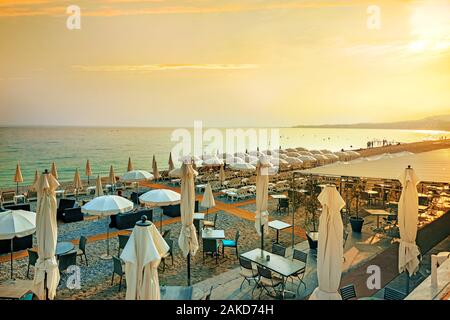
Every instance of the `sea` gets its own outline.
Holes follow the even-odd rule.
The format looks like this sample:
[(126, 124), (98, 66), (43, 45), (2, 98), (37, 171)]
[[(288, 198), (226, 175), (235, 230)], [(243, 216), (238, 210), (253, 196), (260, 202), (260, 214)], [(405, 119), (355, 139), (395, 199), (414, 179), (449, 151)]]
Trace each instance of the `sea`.
[[(167, 169), (169, 154), (180, 141), (173, 139), (180, 136), (180, 128), (120, 128), (32, 127), (16, 127), (12, 128), (0, 128), (0, 189), (16, 186), (13, 180), (17, 162), (20, 164), (25, 186), (31, 184), (34, 178), (35, 170), (43, 171), (51, 167), (52, 162), (56, 163), (60, 181), (72, 181), (76, 168), (79, 169), (83, 179), (88, 179), (84, 174), (87, 159), (89, 159), (94, 176), (107, 176), (111, 164), (118, 176), (126, 172), (129, 156), (132, 161), (134, 169), (152, 171), (152, 158), (154, 154), (160, 170)], [(308, 149), (327, 149), (333, 151), (366, 148), (368, 141), (375, 141), (375, 145), (383, 140), (393, 143), (405, 143), (450, 137), (450, 132), (414, 130), (305, 128), (258, 128), (249, 130), (268, 133), (268, 148), (304, 147)], [(211, 152), (211, 132), (224, 135), (222, 139), (215, 150), (219, 152), (228, 152), (227, 130), (236, 130), (240, 128), (204, 128), (202, 132), (197, 132), (202, 148)], [(244, 144), (234, 144), (236, 152), (255, 150), (260, 142), (250, 139), (246, 139)], [(195, 135), (193, 129), (186, 128), (192, 136), (192, 143)], [(239, 136), (250, 128), (241, 128)], [(179, 157), (175, 155), (173, 159), (176, 165)]]

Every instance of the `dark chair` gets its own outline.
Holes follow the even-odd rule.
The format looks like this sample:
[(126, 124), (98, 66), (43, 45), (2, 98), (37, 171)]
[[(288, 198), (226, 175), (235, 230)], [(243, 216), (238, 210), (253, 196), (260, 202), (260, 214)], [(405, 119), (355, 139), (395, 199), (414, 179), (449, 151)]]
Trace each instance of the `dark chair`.
[(63, 218), (63, 214), (66, 208), (67, 209), (75, 208), (76, 202), (76, 200), (74, 199), (69, 199), (63, 198), (59, 200), (59, 204), (57, 210), (57, 219), (62, 220)]
[(316, 240), (312, 239), (308, 233), (308, 231), (306, 234), (309, 246), (311, 250), (315, 250), (317, 251), (318, 244), (318, 240)]
[(83, 262), (83, 255), (87, 267), (88, 265), (88, 261), (86, 253), (86, 244), (88, 239), (85, 236), (81, 236), (79, 242), (77, 253), (77, 256), (80, 256), (81, 261)]
[(18, 210), (31, 211), (31, 207), (29, 203), (25, 203), (27, 204), (23, 204), (5, 205), (4, 208), (6, 210)]
[(285, 211), (283, 212), (288, 212), (289, 210), (289, 199), (279, 199), (278, 205), (277, 207), (277, 211), (280, 212)]
[[(172, 217), (177, 217), (181, 216), (180, 205), (181, 204), (176, 204), (178, 205), (171, 205), (162, 207), (163, 213), (164, 215)], [(199, 202), (198, 199), (195, 203), (194, 212), (199, 212)]]
[(77, 264), (77, 253), (76, 251), (72, 251), (72, 252), (67, 253), (59, 256), (58, 263), (59, 261), (58, 268), (59, 266), (59, 271), (62, 272), (66, 271), (68, 267), (72, 266)]
[[(33, 248), (33, 234), (28, 236), (17, 238), (18, 237), (13, 238), (13, 252), (15, 252), (25, 250), (29, 248)], [(4, 240), (0, 240), (0, 254), (8, 253), (8, 255), (11, 251), (11, 241), (10, 239), (6, 239)]]
[(285, 257), (286, 251), (286, 247), (283, 246), (275, 243), (273, 244), (272, 245), (272, 253), (280, 256)]
[(83, 221), (84, 219), (84, 215), (81, 211), (81, 207), (76, 207), (78, 208), (74, 208), (64, 209), (64, 211), (62, 214), (62, 220), (67, 223), (74, 222)]
[(347, 300), (354, 299), (357, 297), (355, 288), (353, 284), (349, 284), (351, 285), (348, 285), (339, 289), (340, 290), (340, 294), (342, 298), (342, 300)]
[(206, 295), (205, 300), (211, 300), (212, 290), (213, 290), (213, 286), (211, 286), (209, 293)]
[(389, 288), (390, 287), (385, 287), (384, 290), (384, 300), (404, 300), (406, 296), (405, 294), (397, 290)]
[(27, 274), (27, 278), (29, 278), (30, 265), (31, 266), (35, 266), (36, 263), (38, 258), (38, 252), (29, 249), (27, 250), (28, 254), (28, 261)]
[(171, 231), (171, 229), (165, 229), (167, 230), (163, 230), (161, 233), (161, 235), (164, 239), (169, 238)]
[(205, 256), (206, 254), (210, 254), (214, 257), (215, 255), (216, 259), (216, 263), (218, 263), (218, 249), (219, 245), (216, 239), (203, 239), (203, 264), (205, 261)]
[(174, 241), (171, 239), (167, 237), (164, 237), (164, 239), (169, 247), (169, 250), (167, 254), (162, 258), (163, 268), (163, 272), (165, 271), (166, 263), (166, 259), (169, 257), (171, 257), (171, 262), (172, 266), (174, 264), (173, 251), (173, 245)]
[(109, 227), (114, 228), (121, 230), (133, 228), (135, 226), (136, 222), (140, 221), (142, 216), (145, 215), (147, 216), (147, 220), (153, 221), (153, 210), (149, 209), (140, 210), (131, 212), (122, 213), (115, 215), (110, 216), (111, 221)]
[(271, 288), (276, 296), (276, 295), (281, 293), (281, 289), (277, 292), (276, 288), (280, 287), (279, 286), (283, 287), (283, 281), (281, 278), (275, 277), (272, 275), (272, 271), (263, 267), (259, 265), (257, 265), (258, 275), (259, 275), (258, 284), (262, 289), (260, 293), (259, 298), (260, 299), (263, 291), (266, 291), (269, 296), (273, 296), (272, 295), (269, 289), (270, 288)]
[(125, 235), (119, 234), (118, 237), (118, 256), (120, 256), (120, 253), (122, 249), (124, 249), (130, 237), (130, 235)]
[(240, 275), (244, 278), (240, 286), (240, 290), (242, 289), (242, 285), (243, 285), (246, 280), (250, 286), (251, 282), (251, 280), (255, 280), (255, 282), (258, 275), (258, 273), (255, 269), (254, 271), (251, 261), (246, 259), (242, 257), (239, 257), (240, 266), (241, 268)]
[(111, 287), (114, 283), (114, 278), (115, 274), (119, 275), (120, 279), (119, 286), (119, 292), (120, 292), (122, 284), (123, 275), (125, 274), (123, 270), (122, 264), (122, 260), (120, 258), (116, 257), (113, 256), (113, 270), (112, 274)]
[(215, 213), (214, 216), (213, 221), (205, 220), (203, 222), (203, 228), (211, 228), (215, 229), (216, 228), (217, 218), (217, 213)]
[(236, 257), (239, 257), (238, 250), (238, 242), (240, 235), (240, 234), (239, 230), (237, 230), (235, 235), (235, 239), (233, 240), (228, 240), (226, 239), (222, 240), (222, 254), (224, 257), (224, 251), (226, 247), (229, 248), (234, 248), (236, 253)]
[(299, 289), (302, 284), (304, 285), (306, 290), (306, 284), (303, 280), (305, 273), (308, 255), (308, 254), (302, 251), (294, 249), (293, 254), (293, 259), (305, 263), (305, 267), (292, 275), (290, 277), (293, 283), (293, 278), (296, 277), (300, 282), (297, 288), (297, 294)]

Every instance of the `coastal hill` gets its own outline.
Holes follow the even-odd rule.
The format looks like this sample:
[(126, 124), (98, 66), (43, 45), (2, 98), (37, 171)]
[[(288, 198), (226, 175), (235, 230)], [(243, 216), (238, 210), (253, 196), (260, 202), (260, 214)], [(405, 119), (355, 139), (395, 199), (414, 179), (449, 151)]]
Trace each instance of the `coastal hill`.
[(313, 125), (299, 125), (294, 128), (350, 128), (373, 129), (398, 129), (431, 130), (437, 130), (450, 131), (450, 114), (446, 115), (433, 116), (429, 117), (418, 120), (406, 121), (393, 122), (377, 123), (366, 123), (344, 124), (335, 124)]

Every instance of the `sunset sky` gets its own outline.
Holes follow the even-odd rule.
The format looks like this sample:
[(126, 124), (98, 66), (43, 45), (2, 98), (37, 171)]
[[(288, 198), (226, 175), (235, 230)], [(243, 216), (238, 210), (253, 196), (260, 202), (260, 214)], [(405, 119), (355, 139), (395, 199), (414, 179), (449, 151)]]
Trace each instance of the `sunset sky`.
[[(130, 126), (188, 126), (195, 120), (203, 120), (205, 126), (289, 126), (299, 124), (341, 123), (410, 120), (433, 115), (450, 114), (450, 0), (424, 1), (392, 0), (156, 0), (0, 0), (0, 126), (29, 125)], [(81, 9), (81, 30), (69, 30), (66, 26), (68, 5), (78, 5)], [(381, 10), (381, 29), (368, 29), (368, 5), (377, 5)]]

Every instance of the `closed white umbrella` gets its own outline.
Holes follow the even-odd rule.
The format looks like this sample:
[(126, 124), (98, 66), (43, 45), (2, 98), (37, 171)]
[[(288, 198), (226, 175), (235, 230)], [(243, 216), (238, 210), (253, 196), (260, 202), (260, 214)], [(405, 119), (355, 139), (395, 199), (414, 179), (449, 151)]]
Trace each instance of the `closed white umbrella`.
[(172, 158), (172, 155), (170, 151), (169, 156), (168, 164), (169, 166), (169, 171), (173, 170), (175, 168), (174, 165)]
[(402, 191), (398, 205), (398, 225), (400, 234), (399, 257), (399, 263), (398, 267), (400, 273), (407, 272), (409, 276), (414, 275), (417, 271), (419, 267), (419, 261), (418, 257), (420, 253), (415, 241), (416, 240), (418, 219), (418, 197), (417, 186), (419, 180), (415, 173), (414, 169), (409, 166), (407, 167), (399, 179), (402, 185)]
[(22, 210), (8, 210), (0, 213), (0, 240), (11, 240), (11, 278), (13, 278), (13, 239), (16, 237), (20, 238), (31, 234), (35, 232), (36, 224), (36, 213)]
[(158, 274), (158, 267), (162, 258), (168, 253), (169, 247), (158, 231), (154, 224), (144, 219), (136, 223), (136, 227), (134, 228), (130, 237), (120, 257), (125, 263), (125, 274), (127, 285), (126, 300), (160, 300), (160, 290)]
[(187, 163), (183, 163), (181, 167), (181, 201), (180, 206), (182, 227), (178, 241), (179, 246), (185, 257), (187, 257), (188, 273), (188, 285), (190, 286), (191, 283), (190, 278), (190, 255), (195, 256), (196, 253), (199, 247), (196, 230), (193, 222), (193, 218), (195, 207), (195, 189), (194, 178), (198, 173), (193, 169), (191, 164)]
[(36, 228), (36, 234), (38, 249), (38, 259), (35, 265), (35, 272), (33, 284), (33, 292), (41, 299), (54, 299), (56, 292), (60, 277), (57, 261), (55, 255), (58, 235), (57, 230), (57, 222), (56, 217), (57, 207), (57, 203), (55, 191), (59, 187), (59, 183), (54, 176), (46, 172), (41, 175), (35, 187), (37, 191)]
[(204, 193), (201, 203), (201, 206), (207, 209), (207, 213), (208, 211), (208, 209), (215, 207), (215, 201), (211, 186), (209, 182), (208, 182), (206, 187)]
[(39, 179), (40, 175), (37, 169), (35, 172), (35, 175), (32, 186), (31, 185), (31, 189), (35, 190), (34, 187)]
[(114, 169), (112, 165), (111, 164), (109, 174), (108, 181), (111, 185), (111, 190), (114, 191), (116, 182), (116, 177)]
[[(152, 190), (145, 193), (139, 196), (139, 201), (144, 204), (148, 207), (160, 207), (179, 204), (181, 200), (180, 194), (174, 191), (167, 189), (155, 189), (157, 190)], [(160, 224), (160, 230), (162, 230), (162, 215), (161, 213)]]
[(262, 157), (257, 165), (256, 170), (256, 202), (255, 227), (257, 232), (261, 237), (261, 249), (264, 250), (264, 234), (267, 230), (269, 212), (268, 211), (268, 195), (269, 173), (269, 169), (271, 166), (270, 162), (267, 161), (267, 158)]
[[(127, 212), (133, 209), (134, 203), (122, 197), (113, 195), (104, 195), (93, 199), (83, 206), (81, 208), (82, 212), (93, 215), (97, 215), (101, 217), (109, 217), (109, 216)], [(107, 252), (100, 257), (103, 259), (110, 259), (112, 258), (109, 253), (109, 223), (108, 219), (105, 219), (107, 223), (106, 225), (107, 233)]]
[(322, 213), (319, 219), (319, 229), (317, 267), (318, 287), (314, 290), (309, 299), (312, 300), (343, 300), (338, 292), (342, 272), (343, 252), (343, 225), (340, 210), (345, 206), (345, 202), (340, 195), (336, 188), (332, 186), (325, 186), (318, 198), (322, 206)]
[(131, 157), (129, 157), (128, 162), (127, 168), (127, 172), (132, 171), (133, 169), (132, 160), (131, 162)]
[(81, 188), (82, 190), (82, 184), (80, 174), (78, 168), (77, 168), (75, 172), (73, 183), (75, 191), (75, 197), (77, 200), (78, 193)]
[(160, 179), (160, 175), (158, 169), (158, 168), (156, 160), (155, 155), (153, 155), (152, 166), (152, 170), (154, 178), (154, 179), (158, 180)]
[(22, 175), (20, 165), (21, 164), (17, 163), (16, 170), (15, 174), (14, 179), (13, 179), (16, 184), (16, 192), (18, 195), (19, 191), (19, 183), (22, 183), (24, 181)]
[(55, 162), (53, 162), (51, 168), (51, 174), (52, 174), (54, 178), (58, 180), (58, 176), (57, 167)]
[(225, 173), (224, 166), (222, 165), (220, 166), (219, 175), (219, 180), (221, 183), (222, 185), (223, 183), (226, 179), (226, 175)]
[(86, 163), (85, 170), (85, 175), (87, 176), (88, 180), (88, 186), (90, 182), (90, 176), (92, 176), (92, 172), (89, 159), (88, 159)]
[(102, 196), (104, 195), (101, 179), (99, 175), (98, 176), (96, 180), (96, 184), (95, 195), (96, 198), (100, 196)]

